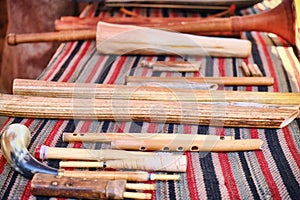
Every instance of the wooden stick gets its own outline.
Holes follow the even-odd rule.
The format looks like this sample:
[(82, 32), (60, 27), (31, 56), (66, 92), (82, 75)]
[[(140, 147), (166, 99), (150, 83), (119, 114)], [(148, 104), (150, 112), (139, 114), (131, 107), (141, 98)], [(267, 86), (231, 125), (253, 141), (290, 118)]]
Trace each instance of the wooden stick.
[(234, 140), (234, 136), (223, 136), (211, 135), (189, 134), (174, 134), (152, 133), (70, 133), (64, 132), (62, 136), (62, 140), (65, 142), (109, 142), (113, 140), (132, 140), (157, 139), (180, 140), (184, 139), (191, 140)]
[(80, 161), (60, 161), (59, 166), (62, 168), (68, 167), (83, 168), (107, 168), (116, 169), (121, 170), (119, 169), (136, 170), (150, 171), (173, 172), (186, 172), (187, 164), (187, 159), (185, 155), (176, 155), (172, 156), (166, 155), (162, 155), (160, 156), (149, 156), (142, 158), (137, 159), (135, 158), (131, 159), (115, 160), (102, 162), (98, 162), (92, 161), (94, 162)]
[(187, 34), (172, 32), (160, 29), (140, 27), (141, 26), (111, 24), (103, 22), (98, 22), (96, 39), (97, 43), (97, 50), (100, 54), (133, 55), (197, 55), (208, 56), (231, 57), (248, 57), (251, 50), (251, 43), (246, 40), (223, 38), (212, 38)]
[(145, 60), (144, 59), (141, 63), (141, 67), (146, 67), (153, 68), (153, 71), (157, 71), (174, 72), (192, 72), (199, 71), (200, 67), (200, 64), (195, 62), (183, 61), (175, 61), (177, 62), (169, 61), (161, 61), (149, 62)]
[(146, 82), (188, 82), (207, 83), (213, 83), (226, 86), (269, 86), (273, 85), (274, 81), (272, 77), (147, 77), (131, 76), (127, 76), (126, 79), (126, 83), (133, 82), (139, 82), (137, 83)]
[(166, 123), (207, 125), (216, 126), (235, 127), (280, 128), (286, 126), (298, 116), (299, 112), (299, 107), (292, 109), (283, 108), (263, 107), (244, 105), (233, 105), (221, 103), (216, 103), (212, 104), (208, 103), (168, 101), (124, 100), (114, 99), (90, 99), (52, 98), (12, 95), (6, 95), (2, 94), (0, 97), (0, 115), (4, 116), (34, 118), (63, 119), (81, 119), (90, 120), (94, 119), (103, 120), (126, 121), (161, 122)]
[(143, 171), (75, 171), (60, 169), (58, 175), (61, 176), (69, 177), (90, 178), (98, 178), (110, 180), (124, 180), (138, 182), (143, 182), (151, 180), (165, 180), (163, 181), (170, 180), (180, 180), (180, 175), (176, 174), (162, 174), (150, 173)]
[(188, 140), (176, 140), (172, 141), (168, 140), (150, 139), (145, 140), (115, 140), (111, 143), (112, 148), (127, 150), (139, 150), (146, 151), (144, 150), (157, 151), (190, 151), (221, 152), (244, 151), (260, 150), (263, 143), (263, 141), (259, 139), (252, 139), (230, 140), (198, 140), (194, 141)]
[(244, 62), (242, 62), (241, 67), (246, 77), (250, 77), (251, 75), (250, 71), (246, 63)]
[(46, 159), (63, 159), (84, 160), (95, 160), (99, 161), (112, 160), (116, 160), (134, 158), (141, 158), (149, 156), (157, 156), (157, 153), (147, 152), (134, 152), (117, 150), (105, 149), (98, 150), (92, 149), (87, 149), (69, 148), (49, 147), (45, 145), (41, 145), (36, 148), (36, 152), (35, 154), (36, 158), (43, 160)]
[(53, 32), (40, 33), (22, 34), (17, 34), (11, 33), (7, 35), (7, 43), (10, 45), (15, 45), (24, 43), (45, 42), (53, 42), (57, 41), (60, 42), (64, 42), (82, 40), (95, 40), (96, 30), (81, 30), (79, 31), (73, 31)]
[(257, 64), (252, 64), (254, 71), (255, 69), (256, 74), (258, 77), (262, 77), (263, 75), (259, 68)]
[(38, 196), (66, 197), (76, 198), (91, 199), (121, 199), (125, 198), (144, 199), (151, 199), (151, 193), (126, 192), (126, 180), (110, 180), (82, 178), (78, 178), (62, 177), (53, 175), (45, 174), (41, 174), (37, 173), (39, 174), (35, 174), (31, 182), (31, 191), (33, 195)]

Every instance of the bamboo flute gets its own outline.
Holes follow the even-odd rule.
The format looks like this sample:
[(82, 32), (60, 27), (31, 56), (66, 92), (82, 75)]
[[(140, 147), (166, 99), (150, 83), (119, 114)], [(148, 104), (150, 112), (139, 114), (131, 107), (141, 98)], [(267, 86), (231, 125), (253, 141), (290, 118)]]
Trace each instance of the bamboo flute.
[[(178, 101), (201, 102), (242, 102), (280, 105), (285, 106), (289, 106), (293, 105), (298, 106), (300, 105), (300, 93), (263, 92), (234, 91), (220, 90), (214, 90), (210, 91), (202, 90), (180, 89), (162, 87), (144, 86), (114, 85), (97, 84), (77, 83), (56, 82), (20, 79), (15, 79), (13, 85), (13, 95), (22, 95), (48, 97), (71, 98), (115, 99), (140, 100), (163, 101)], [(261, 77), (245, 77), (245, 81), (249, 83), (252, 78), (256, 79)], [(188, 79), (184, 81), (189, 83), (194, 80), (205, 80), (203, 77), (198, 79)], [(219, 80), (219, 82), (228, 82), (225, 77)], [(176, 78), (176, 80), (180, 81), (185, 79)]]
[(114, 160), (136, 158), (140, 158), (152, 156), (158, 156), (158, 154), (154, 152), (143, 152), (125, 151), (119, 150), (103, 149), (99, 150), (91, 149), (66, 148), (53, 147), (49, 147), (45, 145), (41, 145), (36, 148), (36, 150), (35, 154), (36, 158), (43, 160), (48, 159), (63, 159), (84, 160), (99, 160), (97, 161)]
[(189, 134), (174, 134), (152, 133), (70, 133), (64, 132), (62, 136), (63, 143), (64, 142), (109, 142), (113, 140), (137, 140), (154, 139), (173, 140), (180, 140), (184, 139), (189, 140), (234, 140), (234, 136), (223, 136), (211, 135)]
[(221, 103), (205, 104), (197, 102), (161, 101), (138, 100), (110, 99), (91, 99), (57, 98), (15, 95), (8, 95), (2, 94), (0, 97), (0, 115), (4, 116), (15, 117), (37, 118), (58, 119), (106, 120), (121, 121), (132, 121), (155, 122), (183, 124), (209, 125), (213, 126), (238, 127), (273, 128), (281, 128), (286, 126), (298, 116), (299, 112), (299, 107), (294, 108), (266, 107), (243, 105), (233, 105)]
[(141, 151), (147, 151), (145, 150), (154, 151), (193, 151), (216, 152), (224, 152), (243, 151), (247, 151), (260, 150), (263, 143), (263, 141), (259, 139), (251, 139), (229, 140), (192, 140), (194, 141), (188, 140), (176, 140), (172, 141), (168, 140), (150, 139), (145, 140), (115, 140), (111, 142), (111, 147), (117, 149)]
[[(38, 196), (64, 197), (78, 198), (89, 199), (121, 199), (125, 198), (142, 199), (151, 199), (151, 193), (131, 192), (126, 192), (127, 184), (125, 180), (108, 180), (93, 178), (94, 179), (89, 178), (63, 177), (47, 174), (42, 174), (36, 173), (31, 182), (31, 191), (33, 195)], [(131, 186), (139, 186), (144, 184), (131, 184)]]

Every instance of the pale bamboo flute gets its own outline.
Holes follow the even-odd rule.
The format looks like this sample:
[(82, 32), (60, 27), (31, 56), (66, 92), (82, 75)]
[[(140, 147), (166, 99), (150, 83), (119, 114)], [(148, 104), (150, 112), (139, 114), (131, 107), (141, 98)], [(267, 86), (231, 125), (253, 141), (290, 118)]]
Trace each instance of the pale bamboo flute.
[[(217, 90), (211, 91), (202, 90), (182, 89), (168, 88), (164, 87), (144, 86), (113, 85), (103, 84), (75, 83), (44, 81), (21, 79), (15, 79), (13, 85), (13, 94), (17, 95), (38, 96), (44, 97), (77, 98), (115, 99), (146, 100), (173, 101), (211, 102), (249, 102), (265, 104), (284, 105), (300, 105), (300, 93), (276, 92), (260, 92), (238, 91)], [(262, 77), (244, 77), (246, 82), (253, 78), (258, 79)], [(227, 82), (224, 76), (220, 81)], [(187, 84), (191, 82), (186, 79)], [(176, 79), (180, 81), (180, 77)]]
[(123, 159), (138, 158), (152, 156), (158, 156), (158, 154), (154, 152), (140, 152), (116, 150), (106, 149), (97, 150), (93, 149), (85, 149), (71, 148), (49, 147), (45, 145), (39, 145), (36, 149), (36, 150), (35, 154), (36, 158), (43, 160), (48, 159), (63, 159), (84, 160), (96, 160), (100, 161), (107, 160), (116, 160)]
[(234, 140), (234, 136), (220, 136), (214, 135), (186, 134), (175, 134), (153, 133), (70, 133), (64, 132), (62, 136), (62, 140), (65, 142), (109, 142), (113, 140), (135, 140), (156, 139), (161, 139), (165, 140), (167, 139), (171, 141), (174, 140), (180, 140), (184, 139), (189, 140)]
[(154, 139), (149, 139), (145, 140), (116, 140), (112, 141), (111, 146), (113, 148), (127, 150), (132, 150), (147, 151), (145, 150), (154, 151), (193, 151), (216, 152), (226, 152), (247, 151), (260, 150), (263, 143), (263, 141), (259, 139), (250, 139), (228, 140), (202, 140), (204, 141), (199, 140), (195, 141), (183, 140), (174, 140), (174, 141)]
[(0, 97), (0, 115), (12, 117), (40, 118), (57, 119), (107, 120), (118, 121), (126, 121), (159, 122), (166, 123), (206, 125), (228, 127), (245, 127), (268, 128), (281, 128), (286, 126), (299, 116), (299, 107), (293, 108), (262, 107), (250, 105), (233, 105), (221, 103), (208, 103), (168, 101), (129, 100), (117, 99), (87, 99), (65, 98), (58, 98), (11, 95), (2, 94)]

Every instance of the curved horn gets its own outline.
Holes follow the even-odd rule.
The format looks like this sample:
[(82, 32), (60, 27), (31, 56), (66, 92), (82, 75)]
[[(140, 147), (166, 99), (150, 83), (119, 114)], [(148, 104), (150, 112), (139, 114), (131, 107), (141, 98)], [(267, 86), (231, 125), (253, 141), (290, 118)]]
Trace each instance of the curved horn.
[(1, 148), (4, 155), (8, 163), (17, 171), (25, 177), (31, 179), (35, 173), (44, 173), (49, 174), (58, 175), (58, 170), (54, 168), (44, 165), (37, 160), (28, 152), (27, 147), (30, 143), (31, 137), (29, 129), (25, 126), (21, 124), (10, 124), (1, 136)]

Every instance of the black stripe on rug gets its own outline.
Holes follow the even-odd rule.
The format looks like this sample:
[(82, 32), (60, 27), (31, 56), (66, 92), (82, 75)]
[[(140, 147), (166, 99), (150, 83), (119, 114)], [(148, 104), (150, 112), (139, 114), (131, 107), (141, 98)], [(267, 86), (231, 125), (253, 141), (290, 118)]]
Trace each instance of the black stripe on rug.
[(78, 41), (75, 47), (72, 51), (70, 55), (69, 55), (67, 59), (60, 68), (59, 70), (52, 79), (52, 81), (58, 81), (59, 79), (68, 67), (70, 63), (77, 54), (79, 51), (81, 47), (85, 41)]
[[(276, 130), (277, 129), (265, 129), (265, 133), (268, 146), (271, 152), (271, 154), (279, 171), (279, 173), (288, 192), (290, 196), (290, 198), (295, 199), (299, 199), (300, 195), (300, 189), (299, 184), (294, 176), (288, 161), (284, 154), (283, 150), (281, 147), (278, 136)], [(277, 172), (273, 172), (271, 173), (275, 173)]]
[(99, 83), (99, 84), (104, 82), (105, 78), (106, 79), (109, 72), (112, 66), (112, 65), (116, 59), (117, 56), (111, 56), (113, 55), (109, 56), (106, 62), (102, 71), (101, 71), (100, 75), (95, 82), (95, 83)]

